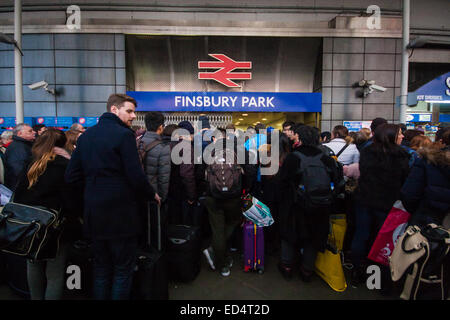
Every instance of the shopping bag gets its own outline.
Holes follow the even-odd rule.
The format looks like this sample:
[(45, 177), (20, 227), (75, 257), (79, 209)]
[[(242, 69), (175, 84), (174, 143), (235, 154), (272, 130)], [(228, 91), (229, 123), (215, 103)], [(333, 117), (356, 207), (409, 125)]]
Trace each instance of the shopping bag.
[(257, 226), (264, 227), (272, 225), (274, 223), (274, 219), (273, 219), (269, 208), (263, 203), (256, 198), (251, 196), (249, 196), (243, 199), (244, 205), (243, 215), (249, 220), (256, 224)]
[(375, 240), (367, 258), (373, 261), (389, 267), (389, 258), (399, 238), (405, 231), (410, 215), (405, 209), (400, 201), (396, 201), (389, 213)]
[(347, 225), (346, 224), (346, 219), (345, 215), (334, 215), (330, 217), (330, 230), (327, 249), (323, 252), (318, 252), (315, 264), (315, 272), (334, 290), (338, 292), (346, 291), (347, 285), (342, 265), (341, 255), (340, 254), (342, 250)]

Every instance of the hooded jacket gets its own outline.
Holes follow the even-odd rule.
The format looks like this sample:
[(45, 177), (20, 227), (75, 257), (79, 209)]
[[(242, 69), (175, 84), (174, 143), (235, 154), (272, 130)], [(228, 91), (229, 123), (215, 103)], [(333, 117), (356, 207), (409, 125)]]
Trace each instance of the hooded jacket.
[(406, 181), (401, 190), (401, 198), (404, 205), (408, 212), (414, 214), (420, 209), (424, 209), (439, 220), (450, 210), (450, 148), (439, 149), (427, 147), (418, 152), (422, 156), (415, 163)]

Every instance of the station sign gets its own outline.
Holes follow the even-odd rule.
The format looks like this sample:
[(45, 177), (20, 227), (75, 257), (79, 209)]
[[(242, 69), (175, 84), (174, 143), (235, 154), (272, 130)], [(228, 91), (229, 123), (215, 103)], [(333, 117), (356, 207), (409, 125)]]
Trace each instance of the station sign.
[(231, 80), (250, 80), (252, 76), (251, 72), (235, 72), (234, 69), (251, 69), (253, 64), (249, 61), (235, 61), (227, 56), (223, 54), (209, 54), (209, 56), (216, 59), (218, 61), (198, 61), (198, 69), (218, 69), (213, 72), (198, 72), (198, 79), (209, 80), (214, 80), (218, 82), (227, 87), (236, 88), (241, 86)]
[(128, 91), (127, 94), (137, 100), (137, 111), (185, 112), (321, 112), (322, 106), (322, 98), (321, 93), (270, 92), (165, 92), (143, 91)]

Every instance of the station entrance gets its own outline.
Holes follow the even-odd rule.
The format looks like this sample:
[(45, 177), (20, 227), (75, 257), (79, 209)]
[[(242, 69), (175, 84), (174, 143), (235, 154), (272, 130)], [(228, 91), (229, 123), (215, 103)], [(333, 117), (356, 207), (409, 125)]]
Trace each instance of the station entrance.
[[(197, 121), (200, 116), (207, 116), (212, 127), (221, 128), (225, 128), (227, 125), (232, 124), (238, 129), (245, 131), (249, 127), (254, 127), (256, 124), (261, 123), (267, 127), (271, 127), (275, 129), (282, 130), (282, 124), (286, 121), (301, 122), (308, 125), (318, 127), (320, 123), (320, 113), (316, 112), (239, 112), (222, 113), (220, 112), (164, 112), (165, 120), (165, 125), (173, 124), (177, 124), (183, 121), (189, 121), (193, 124)], [(146, 112), (138, 112), (138, 117), (135, 121), (134, 126), (141, 128), (145, 128), (144, 118)]]

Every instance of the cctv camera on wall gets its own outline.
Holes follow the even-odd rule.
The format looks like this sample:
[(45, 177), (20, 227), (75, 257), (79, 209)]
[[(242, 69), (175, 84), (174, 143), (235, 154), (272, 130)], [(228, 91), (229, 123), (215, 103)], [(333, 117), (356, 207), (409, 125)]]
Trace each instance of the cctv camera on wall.
[(375, 85), (375, 80), (362, 80), (357, 83), (356, 83), (352, 86), (355, 88), (359, 87), (363, 89), (364, 90), (356, 92), (357, 97), (365, 97), (371, 93), (375, 90), (377, 91), (384, 92), (388, 89), (384, 87), (379, 85)]
[(55, 95), (55, 89), (49, 88), (48, 87), (48, 83), (45, 81), (41, 81), (34, 83), (28, 86), (30, 89), (35, 90), (42, 88), (43, 88), (48, 92), (49, 92), (54, 95)]

